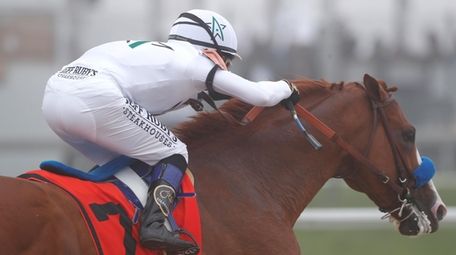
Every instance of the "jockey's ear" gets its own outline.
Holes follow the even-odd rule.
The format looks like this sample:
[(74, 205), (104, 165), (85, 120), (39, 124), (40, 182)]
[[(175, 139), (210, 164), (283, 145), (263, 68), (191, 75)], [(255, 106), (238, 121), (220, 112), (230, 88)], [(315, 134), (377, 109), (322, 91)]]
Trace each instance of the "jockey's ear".
[(363, 82), (370, 96), (371, 96), (377, 101), (382, 102), (389, 98), (389, 95), (385, 88), (387, 84), (381, 83), (371, 76), (367, 74), (365, 74), (363, 80)]

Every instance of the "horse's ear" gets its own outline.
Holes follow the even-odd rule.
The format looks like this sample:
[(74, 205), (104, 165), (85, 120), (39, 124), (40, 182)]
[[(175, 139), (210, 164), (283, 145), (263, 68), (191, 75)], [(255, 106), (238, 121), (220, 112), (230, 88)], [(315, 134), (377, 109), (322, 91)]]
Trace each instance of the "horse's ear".
[(386, 85), (384, 82), (380, 82), (368, 74), (364, 74), (363, 82), (370, 96), (372, 96), (375, 100), (379, 101), (383, 101), (387, 99), (389, 97), (388, 93), (385, 89)]

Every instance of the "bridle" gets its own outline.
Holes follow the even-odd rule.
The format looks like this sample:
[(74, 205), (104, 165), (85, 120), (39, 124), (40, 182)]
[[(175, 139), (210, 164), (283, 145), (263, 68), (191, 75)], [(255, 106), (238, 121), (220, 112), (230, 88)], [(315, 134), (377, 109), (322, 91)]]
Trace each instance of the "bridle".
[[(394, 100), (390, 97), (383, 101), (378, 101), (372, 96), (368, 90), (365, 91), (371, 103), (374, 115), (373, 119), (374, 119), (373, 129), (377, 128), (377, 121), (380, 120), (391, 148), (395, 164), (395, 168), (398, 173), (398, 183), (389, 181), (387, 183), (396, 191), (398, 200), (401, 206), (390, 208), (380, 208), (378, 209), (386, 214), (380, 219), (390, 219), (390, 221), (403, 222), (413, 217), (419, 228), (419, 234), (424, 233), (430, 233), (432, 230), (431, 224), (425, 212), (421, 210), (414, 200), (411, 190), (418, 188), (412, 185), (407, 176), (409, 170), (393, 136), (391, 127), (386, 115), (385, 108)], [(398, 220), (391, 216), (396, 213), (398, 216)], [(371, 131), (370, 140), (374, 138), (372, 138), (374, 131)], [(408, 214), (404, 216), (405, 209), (408, 209)], [(369, 141), (369, 146), (372, 146), (372, 141)]]
[[(377, 122), (380, 120), (392, 152), (395, 168), (398, 174), (398, 182), (391, 182), (389, 177), (383, 174), (384, 182), (386, 181), (397, 194), (397, 198), (402, 204), (400, 207), (392, 210), (385, 208), (380, 208), (381, 211), (391, 213), (394, 211), (399, 211), (400, 216), (404, 207), (412, 202), (412, 196), (410, 191), (414, 189), (406, 174), (411, 171), (407, 166), (403, 157), (393, 136), (392, 129), (387, 117), (385, 110), (385, 108), (393, 102), (393, 99), (390, 97), (383, 101), (379, 101), (367, 90), (365, 90), (371, 104), (374, 116), (373, 117), (373, 122), (372, 129), (369, 136), (368, 147), (368, 151), (369, 151), (372, 146), (373, 135), (377, 126)], [(373, 168), (374, 171), (380, 171), (379, 169)], [(365, 155), (367, 159), (368, 152)]]
[[(407, 175), (408, 170), (403, 157), (399, 150), (392, 133), (391, 127), (386, 115), (385, 109), (393, 100), (389, 98), (383, 101), (378, 101), (362, 84), (356, 84), (364, 88), (374, 114), (372, 128), (370, 132), (367, 150), (366, 153), (362, 153), (356, 148), (345, 140), (336, 132), (324, 123), (303, 106), (299, 104), (295, 105), (296, 112), (301, 119), (305, 120), (306, 123), (316, 129), (329, 140), (339, 146), (342, 150), (346, 152), (354, 159), (366, 167), (371, 172), (379, 178), (385, 185), (389, 185), (397, 194), (398, 198), (401, 203), (410, 202), (411, 198), (410, 190), (412, 186), (408, 180)], [(391, 178), (369, 160), (368, 154), (373, 143), (374, 132), (378, 125), (379, 120), (385, 131), (388, 141), (390, 145), (395, 163), (395, 167), (398, 174), (398, 182), (391, 181)], [(263, 108), (254, 106), (243, 118), (243, 123), (249, 123), (254, 119), (262, 112)], [(391, 211), (390, 209), (380, 208), (380, 210), (386, 212)], [(319, 104), (329, 98), (330, 96), (318, 102)]]
[[(389, 186), (397, 195), (399, 206), (385, 207), (381, 207), (378, 209), (386, 214), (381, 219), (388, 219), (399, 224), (409, 219), (413, 218), (417, 225), (419, 230), (418, 234), (433, 232), (431, 223), (427, 215), (415, 201), (411, 191), (418, 188), (417, 183), (416, 168), (412, 176), (415, 181), (415, 185), (407, 177), (410, 169), (408, 168), (395, 140), (392, 131), (391, 124), (388, 120), (386, 113), (386, 108), (394, 101), (390, 96), (384, 100), (380, 100), (372, 94), (368, 87), (358, 83), (354, 83), (364, 89), (371, 106), (373, 113), (373, 123), (368, 137), (367, 150), (363, 153), (346, 141), (332, 129), (324, 123), (303, 106), (298, 104), (290, 110), (295, 112), (310, 125), (319, 131), (324, 136), (332, 142), (338, 145), (341, 149), (347, 153), (355, 160), (365, 166), (365, 168), (378, 177), (384, 184)], [(383, 127), (387, 140), (390, 145), (394, 160), (395, 168), (397, 172), (398, 180), (393, 182), (390, 177), (372, 163), (368, 158), (370, 149), (373, 145), (374, 136), (379, 120)], [(241, 122), (245, 124), (250, 122), (263, 111), (263, 107), (253, 107), (244, 117)], [(335, 93), (332, 93), (321, 99), (312, 105), (311, 109), (331, 97)], [(311, 143), (312, 139), (307, 139), (316, 150), (320, 148)], [(397, 218), (392, 215), (397, 215)]]

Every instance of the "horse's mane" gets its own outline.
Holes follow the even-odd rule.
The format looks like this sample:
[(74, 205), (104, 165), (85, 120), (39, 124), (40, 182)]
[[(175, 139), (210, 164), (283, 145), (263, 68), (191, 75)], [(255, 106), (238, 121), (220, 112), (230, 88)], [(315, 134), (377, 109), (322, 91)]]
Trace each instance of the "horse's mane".
[[(216, 133), (231, 127), (237, 124), (229, 123), (220, 113), (216, 112), (203, 112), (198, 114), (187, 121), (179, 125), (173, 130), (180, 140), (187, 144), (193, 139), (206, 135)], [(314, 80), (304, 79), (302, 80), (296, 80), (292, 82), (298, 89), (301, 95), (308, 97), (317, 94), (323, 94), (335, 90), (341, 90), (344, 86), (343, 82), (337, 84), (335, 83), (332, 84), (324, 80)], [(238, 120), (242, 119), (245, 115), (253, 106), (235, 99), (231, 99), (222, 105), (219, 109), (231, 115)]]
[[(180, 140), (187, 144), (194, 138), (200, 137), (207, 134), (212, 133), (216, 133), (222, 130), (224, 130), (228, 127), (233, 125), (226, 120), (219, 112), (215, 111), (213, 112), (201, 112), (194, 116), (188, 121), (182, 123), (176, 127), (173, 131), (178, 136)], [(219, 110), (227, 113), (239, 120), (253, 107), (250, 105), (242, 102), (236, 99), (231, 99), (218, 108)]]

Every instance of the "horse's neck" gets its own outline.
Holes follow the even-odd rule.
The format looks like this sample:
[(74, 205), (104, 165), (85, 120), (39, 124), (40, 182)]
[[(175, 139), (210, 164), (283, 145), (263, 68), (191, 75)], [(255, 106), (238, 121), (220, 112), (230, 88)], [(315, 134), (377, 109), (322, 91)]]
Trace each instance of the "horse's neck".
[[(298, 136), (296, 141), (287, 141), (288, 132), (297, 132), (291, 122), (282, 124), (284, 129), (279, 131), (272, 127), (262, 127), (259, 120), (259, 128), (255, 129), (256, 124), (252, 124), (255, 132), (240, 132), (233, 130), (230, 135), (223, 134), (213, 137), (203, 137), (194, 142), (189, 143), (190, 159), (191, 167), (197, 177), (197, 185), (213, 199), (215, 194), (222, 190), (224, 195), (228, 192), (231, 197), (230, 201), (234, 201), (242, 203), (248, 203), (252, 210), (261, 210), (261, 205), (267, 204), (268, 213), (274, 212), (290, 224), (294, 224), (300, 214), (328, 179), (332, 177), (339, 166), (337, 153), (328, 148), (329, 153), (320, 153), (310, 148), (303, 137)], [(270, 119), (277, 118), (278, 121), (289, 118), (265, 113), (265, 115), (258, 118)], [(282, 115), (289, 114), (282, 110)], [(199, 196), (204, 197), (205, 193)], [(234, 189), (233, 193), (229, 189)]]
[[(229, 196), (229, 202), (246, 204), (254, 210), (261, 210), (267, 207), (268, 213), (273, 212), (288, 218), (283, 220), (293, 224), (300, 214), (325, 183), (336, 174), (344, 166), (344, 155), (336, 145), (321, 136), (317, 131), (313, 131), (325, 148), (321, 151), (314, 151), (297, 130), (287, 112), (277, 107), (263, 112), (255, 122), (246, 127), (222, 128), (218, 127), (217, 131), (187, 141), (190, 153), (190, 166), (195, 173), (197, 182), (204, 194), (200, 194), (200, 198), (204, 199), (213, 206), (218, 206), (212, 200), (217, 196)], [(362, 128), (354, 126), (354, 131), (347, 131), (347, 127), (352, 127), (354, 122), (342, 117), (345, 111), (353, 115), (353, 111), (347, 107), (353, 105), (352, 98), (338, 95), (327, 99), (324, 104), (315, 108), (316, 116), (332, 127), (336, 127), (340, 134), (352, 141), (357, 140), (355, 132), (361, 133)]]
[[(335, 160), (330, 160), (309, 149), (305, 149), (305, 141), (301, 140), (304, 146), (300, 147), (305, 151), (297, 151), (291, 152), (286, 155), (279, 153), (287, 150), (271, 144), (254, 143), (244, 138), (243, 141), (236, 141), (232, 139), (224, 144), (220, 144), (216, 141), (212, 141), (212, 145), (206, 144), (198, 144), (205, 146), (206, 150), (190, 147), (191, 167), (197, 177), (197, 185), (213, 199), (220, 191), (224, 195), (228, 193), (231, 199), (220, 197), (224, 202), (231, 201), (237, 203), (248, 204), (249, 209), (260, 211), (266, 208), (269, 213), (273, 212), (282, 218), (289, 224), (294, 224), (300, 214), (329, 178), (330, 179), (338, 166), (338, 156), (325, 154)], [(200, 194), (201, 198), (207, 194)]]

